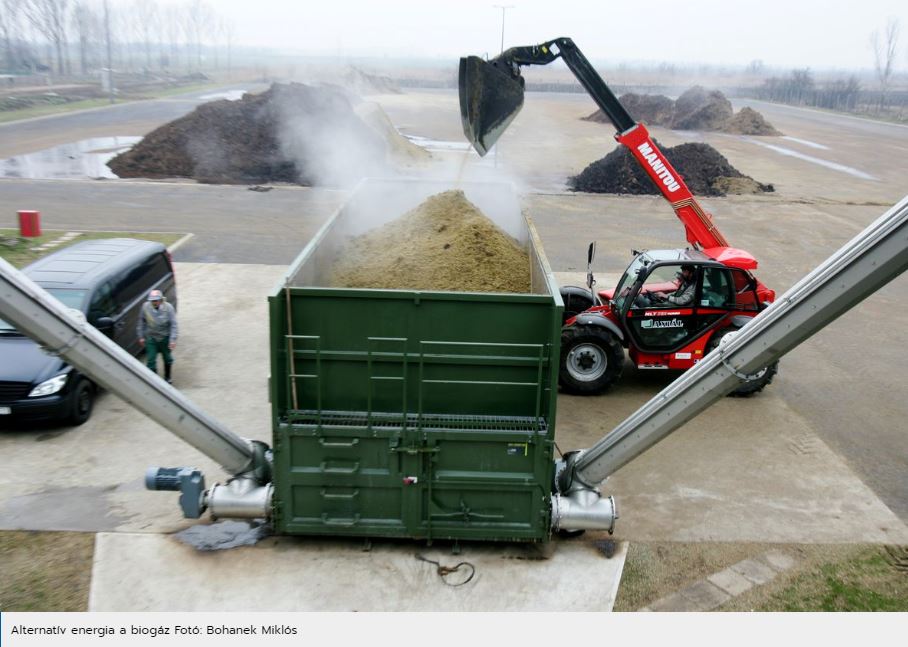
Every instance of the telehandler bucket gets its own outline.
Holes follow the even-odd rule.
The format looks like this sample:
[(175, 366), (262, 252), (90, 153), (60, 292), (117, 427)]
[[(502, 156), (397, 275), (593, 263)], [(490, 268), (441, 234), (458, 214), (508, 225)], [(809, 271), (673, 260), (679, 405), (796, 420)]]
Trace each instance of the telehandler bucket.
[(498, 59), (488, 62), (476, 56), (460, 58), (459, 75), (459, 90), (461, 114), (464, 132), (466, 137), (480, 155), (484, 156), (492, 147), (523, 106), (524, 88), (523, 78), (518, 75), (515, 79)]

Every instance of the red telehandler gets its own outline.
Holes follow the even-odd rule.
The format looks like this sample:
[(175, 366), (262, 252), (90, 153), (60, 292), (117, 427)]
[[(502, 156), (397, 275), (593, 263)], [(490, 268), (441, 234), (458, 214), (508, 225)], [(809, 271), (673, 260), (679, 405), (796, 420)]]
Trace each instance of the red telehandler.
[[(624, 347), (638, 369), (688, 369), (716, 348), (728, 334), (741, 328), (775, 299), (775, 293), (752, 275), (758, 261), (746, 251), (731, 247), (655, 143), (644, 125), (635, 121), (570, 38), (560, 38), (537, 45), (510, 48), (489, 62), (473, 55), (460, 59), (459, 78), (460, 107), (465, 135), (480, 155), (487, 153), (523, 106), (524, 81), (519, 69), (525, 65), (545, 65), (561, 58), (617, 129), (616, 140), (628, 148), (684, 224), (688, 249), (639, 251), (613, 290), (595, 291), (591, 268), (595, 245), (589, 247), (587, 288), (568, 286), (560, 291), (566, 308), (562, 332), (559, 383), (563, 391), (580, 394), (602, 393), (620, 378), (625, 360)], [(763, 389), (778, 371), (776, 362), (751, 375), (734, 393), (747, 396)]]

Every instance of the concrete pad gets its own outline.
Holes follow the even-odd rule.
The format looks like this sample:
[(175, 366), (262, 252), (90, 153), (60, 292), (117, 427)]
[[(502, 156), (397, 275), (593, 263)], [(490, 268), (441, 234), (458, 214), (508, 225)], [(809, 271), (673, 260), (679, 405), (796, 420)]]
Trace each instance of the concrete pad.
[(755, 584), (739, 573), (729, 568), (727, 568), (707, 577), (707, 580), (727, 593), (732, 596), (736, 596), (752, 588)]
[(713, 584), (705, 580), (701, 580), (679, 591), (683, 597), (691, 601), (696, 610), (706, 611), (717, 607), (733, 597)]
[[(781, 375), (765, 392), (748, 399), (726, 397), (618, 471), (600, 489), (616, 498), (622, 515), (615, 530), (619, 539), (630, 541), (732, 541), (828, 543), (851, 542), (899, 543), (908, 542), (908, 528), (819, 436), (810, 423), (783, 399), (785, 377)], [(562, 452), (591, 446), (667, 384), (672, 375), (653, 376), (627, 367), (623, 383), (605, 395), (591, 397), (559, 396), (556, 436)]]
[(680, 592), (677, 592), (668, 596), (661, 598), (639, 611), (664, 612), (689, 611), (695, 611), (700, 610), (695, 607), (691, 601), (682, 596)]
[[(204, 470), (209, 483), (227, 476), (215, 463), (112, 394), (101, 393), (90, 421), (81, 426), (16, 431), (0, 433), (0, 455), (5, 468), (0, 471), (0, 529), (170, 531), (185, 527), (189, 522), (181, 518), (176, 494), (145, 491), (143, 477), (147, 466), (194, 466)], [(271, 429), (268, 387), (269, 359), (267, 296), (287, 268), (279, 265), (240, 265), (177, 263), (175, 269), (179, 299), (180, 338), (174, 354), (174, 386), (237, 434), (271, 443)]]
[(758, 558), (762, 561), (778, 572), (782, 572), (790, 569), (796, 564), (796, 560), (792, 557), (784, 553), (777, 551), (771, 551)]
[(677, 592), (656, 601), (648, 606), (644, 610), (659, 612), (684, 612), (707, 611), (715, 608), (731, 598), (732, 596), (706, 580), (701, 580)]
[(757, 585), (762, 585), (772, 580), (777, 575), (776, 571), (771, 568), (766, 564), (754, 559), (749, 559), (736, 563), (729, 568)]
[[(559, 286), (580, 286), (582, 287), (586, 285), (586, 272), (552, 272)], [(594, 287), (597, 291), (615, 288), (622, 275), (621, 273), (609, 272), (611, 273), (599, 272), (595, 272), (594, 276), (596, 283)]]
[[(201, 553), (165, 534), (99, 533), (97, 537), (88, 611), (570, 611), (607, 611), (612, 610), (628, 547), (621, 543), (612, 558), (605, 558), (590, 539), (558, 542), (550, 559), (541, 559), (528, 547), (501, 545), (464, 545), (462, 554), (452, 555), (450, 550), (409, 542), (376, 542), (368, 553), (363, 551), (361, 542), (278, 537), (269, 538), (252, 547)], [(419, 554), (449, 567), (466, 560), (475, 566), (474, 579), (461, 586), (449, 586), (437, 575), (435, 566), (415, 559)], [(456, 583), (460, 571), (447, 578)]]

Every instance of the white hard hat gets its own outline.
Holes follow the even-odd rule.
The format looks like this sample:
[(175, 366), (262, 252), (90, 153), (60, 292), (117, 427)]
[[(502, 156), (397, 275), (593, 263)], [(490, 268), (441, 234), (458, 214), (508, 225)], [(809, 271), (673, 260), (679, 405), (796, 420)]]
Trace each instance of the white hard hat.
[(163, 295), (161, 290), (155, 289), (151, 290), (148, 296), (148, 301), (154, 301), (163, 300)]

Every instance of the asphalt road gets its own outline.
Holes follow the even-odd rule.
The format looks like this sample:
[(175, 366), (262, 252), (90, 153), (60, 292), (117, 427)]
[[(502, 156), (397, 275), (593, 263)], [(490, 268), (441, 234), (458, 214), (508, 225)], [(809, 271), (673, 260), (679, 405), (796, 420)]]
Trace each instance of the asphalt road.
[(116, 104), (99, 108), (0, 124), (0, 158), (24, 154), (92, 137), (143, 135), (162, 124), (187, 114), (198, 105), (209, 100), (202, 97), (220, 92), (239, 90), (260, 91), (267, 86), (251, 83), (229, 86), (216, 90), (204, 90), (160, 99)]
[[(908, 148), (908, 128), (799, 109), (767, 105), (766, 116), (790, 139), (741, 137), (720, 134), (655, 132), (666, 145), (695, 138), (713, 144), (747, 175), (777, 185), (775, 194), (704, 201), (728, 239), (761, 259), (760, 278), (781, 293), (902, 196), (906, 188), (899, 163)], [(810, 432), (786, 441), (786, 451), (807, 456), (813, 451), (807, 436), (820, 438), (903, 521), (908, 521), (908, 455), (905, 445), (908, 372), (908, 278), (903, 276), (783, 359), (782, 371), (770, 391), (736, 408), (725, 406), (704, 414), (708, 430), (743, 427), (758, 435), (762, 424)], [(0, 193), (11, 227), (16, 208), (41, 209), (45, 228), (178, 231), (196, 234), (177, 254), (178, 261), (287, 264), (344, 198), (345, 192), (280, 186), (267, 193), (250, 192), (244, 187), (142, 182), (1, 180)], [(683, 246), (682, 230), (669, 209), (659, 198), (590, 196), (564, 193), (564, 179), (615, 147), (611, 127), (580, 121), (593, 107), (584, 97), (536, 95), (528, 96), (526, 106), (502, 140), (496, 167), (478, 166), (472, 173), (514, 180), (522, 194), (525, 207), (536, 222), (555, 271), (581, 270), (587, 241), (599, 240), (598, 272), (621, 273), (633, 249)], [(33, 151), (90, 136), (139, 134), (193, 107), (195, 98), (134, 104), (0, 127), (0, 156)], [(578, 444), (594, 441), (658, 390), (660, 379), (631, 370), (622, 388), (579, 407), (570, 397), (558, 403), (570, 435)], [(411, 93), (378, 98), (395, 124), (405, 132), (440, 140), (459, 138), (459, 116), (454, 92)], [(772, 457), (771, 447), (741, 446), (742, 459), (758, 464)]]
[(22, 209), (38, 209), (42, 215), (42, 226), (46, 229), (128, 231), (152, 231), (192, 233), (194, 237), (176, 251), (174, 259), (182, 261), (240, 263), (289, 264), (328, 217), (345, 199), (346, 191), (297, 187), (275, 187), (267, 192), (249, 191), (247, 186), (182, 183), (112, 181), (0, 180), (0, 202), (7, 206), (6, 223), (0, 220), (0, 226), (15, 227), (15, 211)]

